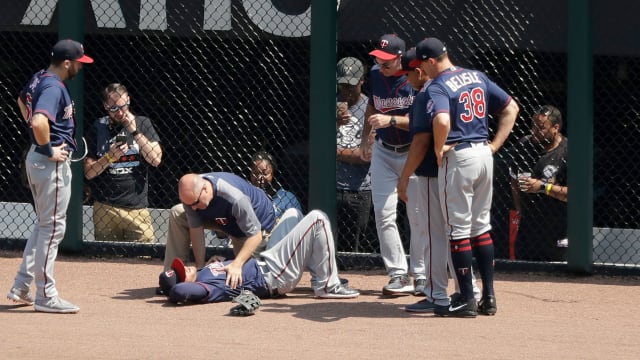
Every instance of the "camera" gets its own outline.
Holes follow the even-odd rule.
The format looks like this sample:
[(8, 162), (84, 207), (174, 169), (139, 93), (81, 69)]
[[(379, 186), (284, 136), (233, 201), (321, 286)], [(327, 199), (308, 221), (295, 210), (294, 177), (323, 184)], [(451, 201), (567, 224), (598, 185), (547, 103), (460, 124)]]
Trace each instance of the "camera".
[(127, 136), (125, 135), (117, 135), (115, 141), (116, 143), (120, 143), (123, 144), (127, 142)]

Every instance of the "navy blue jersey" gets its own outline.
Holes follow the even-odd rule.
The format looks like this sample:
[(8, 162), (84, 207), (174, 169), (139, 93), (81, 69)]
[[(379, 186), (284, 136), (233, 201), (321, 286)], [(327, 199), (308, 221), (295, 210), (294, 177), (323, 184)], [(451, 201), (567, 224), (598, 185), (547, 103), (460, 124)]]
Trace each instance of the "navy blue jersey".
[[(58, 76), (53, 73), (46, 70), (42, 70), (34, 74), (26, 86), (19, 95), (22, 102), (26, 105), (27, 111), (27, 120), (30, 124), (32, 116), (37, 113), (43, 114), (49, 119), (50, 135), (50, 142), (52, 146), (57, 146), (65, 142), (71, 151), (75, 151), (77, 148), (75, 138), (75, 130), (76, 126), (74, 118), (75, 113), (72, 101), (68, 90), (66, 86)], [(31, 128), (29, 132), (33, 144), (38, 145), (46, 145), (44, 144), (37, 144)]]
[(223, 172), (215, 172), (200, 175), (206, 180), (210, 182), (213, 189), (214, 197), (207, 208), (194, 211), (191, 207), (185, 206), (189, 227), (199, 227), (207, 224), (234, 237), (243, 238), (255, 235), (262, 231), (271, 231), (275, 224), (275, 212), (271, 201), (264, 191), (254, 186), (235, 174)]
[(262, 273), (255, 259), (251, 258), (243, 265), (242, 271), (243, 283), (241, 288), (231, 289), (225, 284), (227, 272), (220, 270), (225, 266), (232, 262), (230, 260), (222, 262), (213, 262), (198, 270), (195, 282), (184, 282), (176, 284), (171, 290), (169, 296), (171, 301), (175, 303), (189, 301), (194, 302), (211, 303), (216, 302), (229, 301), (240, 294), (241, 289), (252, 291), (257, 297), (268, 297), (269, 291)]
[(451, 117), (451, 128), (446, 143), (449, 144), (461, 142), (477, 142), (486, 141), (489, 135), (488, 116), (504, 109), (511, 99), (507, 93), (493, 82), (482, 72), (454, 66), (440, 73), (427, 88), (427, 92), (435, 104), (431, 114), (434, 118), (438, 113), (449, 113)]
[[(426, 85), (415, 97), (410, 114), (410, 130), (412, 135), (419, 133), (433, 133), (432, 119), (427, 110), (429, 105), (433, 106), (433, 103), (426, 92)], [(414, 173), (419, 176), (432, 177), (438, 177), (438, 170), (436, 157), (432, 141), (423, 160)]]
[[(386, 77), (381, 73), (378, 65), (374, 65), (370, 73), (370, 84), (372, 96), (369, 99), (369, 103), (380, 113), (388, 115), (398, 115), (402, 116), (407, 115), (413, 102), (415, 91), (409, 83), (405, 75), (398, 76)], [(376, 137), (391, 145), (402, 145), (410, 143), (410, 136), (409, 132), (395, 127), (388, 127), (386, 128), (376, 129)]]

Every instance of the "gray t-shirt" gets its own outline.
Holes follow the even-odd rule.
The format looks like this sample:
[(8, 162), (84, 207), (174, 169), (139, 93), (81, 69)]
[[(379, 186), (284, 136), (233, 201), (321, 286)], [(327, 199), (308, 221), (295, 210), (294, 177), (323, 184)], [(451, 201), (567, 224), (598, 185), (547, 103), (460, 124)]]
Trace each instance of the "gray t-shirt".
[[(343, 125), (337, 128), (337, 147), (347, 149), (357, 149), (360, 145), (365, 118), (364, 117), (368, 101), (368, 97), (362, 94), (360, 101), (348, 108), (352, 116), (348, 124)], [(358, 165), (337, 161), (336, 168), (337, 189), (342, 190), (359, 191), (370, 190), (370, 181), (369, 164)]]

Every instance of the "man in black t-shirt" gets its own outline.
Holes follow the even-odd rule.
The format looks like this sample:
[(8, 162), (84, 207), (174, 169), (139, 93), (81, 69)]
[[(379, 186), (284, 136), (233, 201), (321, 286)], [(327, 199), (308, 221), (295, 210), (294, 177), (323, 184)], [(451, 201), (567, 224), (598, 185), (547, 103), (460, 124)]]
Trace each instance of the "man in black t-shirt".
[(513, 163), (512, 168), (517, 168), (512, 179), (512, 193), (516, 209), (520, 214), (520, 224), (515, 247), (516, 259), (542, 261), (564, 261), (568, 244), (567, 235), (567, 174), (568, 140), (560, 132), (563, 124), (561, 112), (555, 106), (545, 105), (535, 112), (532, 119), (532, 134), (522, 138), (510, 152)]
[(90, 180), (91, 195), (94, 200), (93, 216), (96, 241), (126, 241), (149, 242), (155, 241), (153, 228), (148, 208), (148, 165), (156, 167), (160, 164), (162, 156), (160, 140), (149, 118), (135, 115), (130, 111), (130, 98), (125, 85), (114, 83), (108, 85), (102, 92), (102, 100), (108, 115), (97, 120), (87, 132), (87, 141), (88, 153), (84, 163), (85, 178)]

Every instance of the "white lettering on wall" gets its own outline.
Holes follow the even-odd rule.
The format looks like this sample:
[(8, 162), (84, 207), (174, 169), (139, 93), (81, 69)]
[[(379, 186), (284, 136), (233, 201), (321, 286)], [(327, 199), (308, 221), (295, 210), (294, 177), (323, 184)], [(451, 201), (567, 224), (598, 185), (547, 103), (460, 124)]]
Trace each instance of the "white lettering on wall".
[(126, 28), (126, 22), (124, 18), (123, 13), (118, 0), (91, 0), (91, 5), (96, 19), (96, 23), (99, 28)]
[(166, 1), (167, 0), (141, 0), (140, 16), (139, 25), (140, 30), (160, 30), (162, 31), (167, 30)]
[(262, 30), (277, 36), (292, 37), (302, 37), (309, 36), (311, 32), (311, 5), (303, 14), (295, 15), (289, 15), (281, 13), (270, 1), (243, 0), (243, 5), (247, 14), (253, 22)]
[[(262, 30), (273, 35), (287, 37), (305, 37), (310, 35), (311, 11), (311, 5), (303, 14), (291, 15), (280, 12), (271, 1), (263, 0), (243, 0), (243, 6), (250, 20)], [(204, 8), (202, 30), (225, 31), (231, 30), (233, 26), (231, 6), (231, 0), (204, 0)], [(166, 0), (140, 0), (139, 25), (139, 30), (164, 31), (168, 29)], [(91, 4), (96, 23), (98, 28), (110, 28), (119, 29), (126, 28), (125, 16), (118, 0), (91, 0)], [(31, 0), (21, 20), (20, 25), (46, 26), (50, 25), (59, 0)]]
[(212, 30), (227, 31), (232, 29), (231, 0), (205, 0), (204, 7), (203, 30)]

